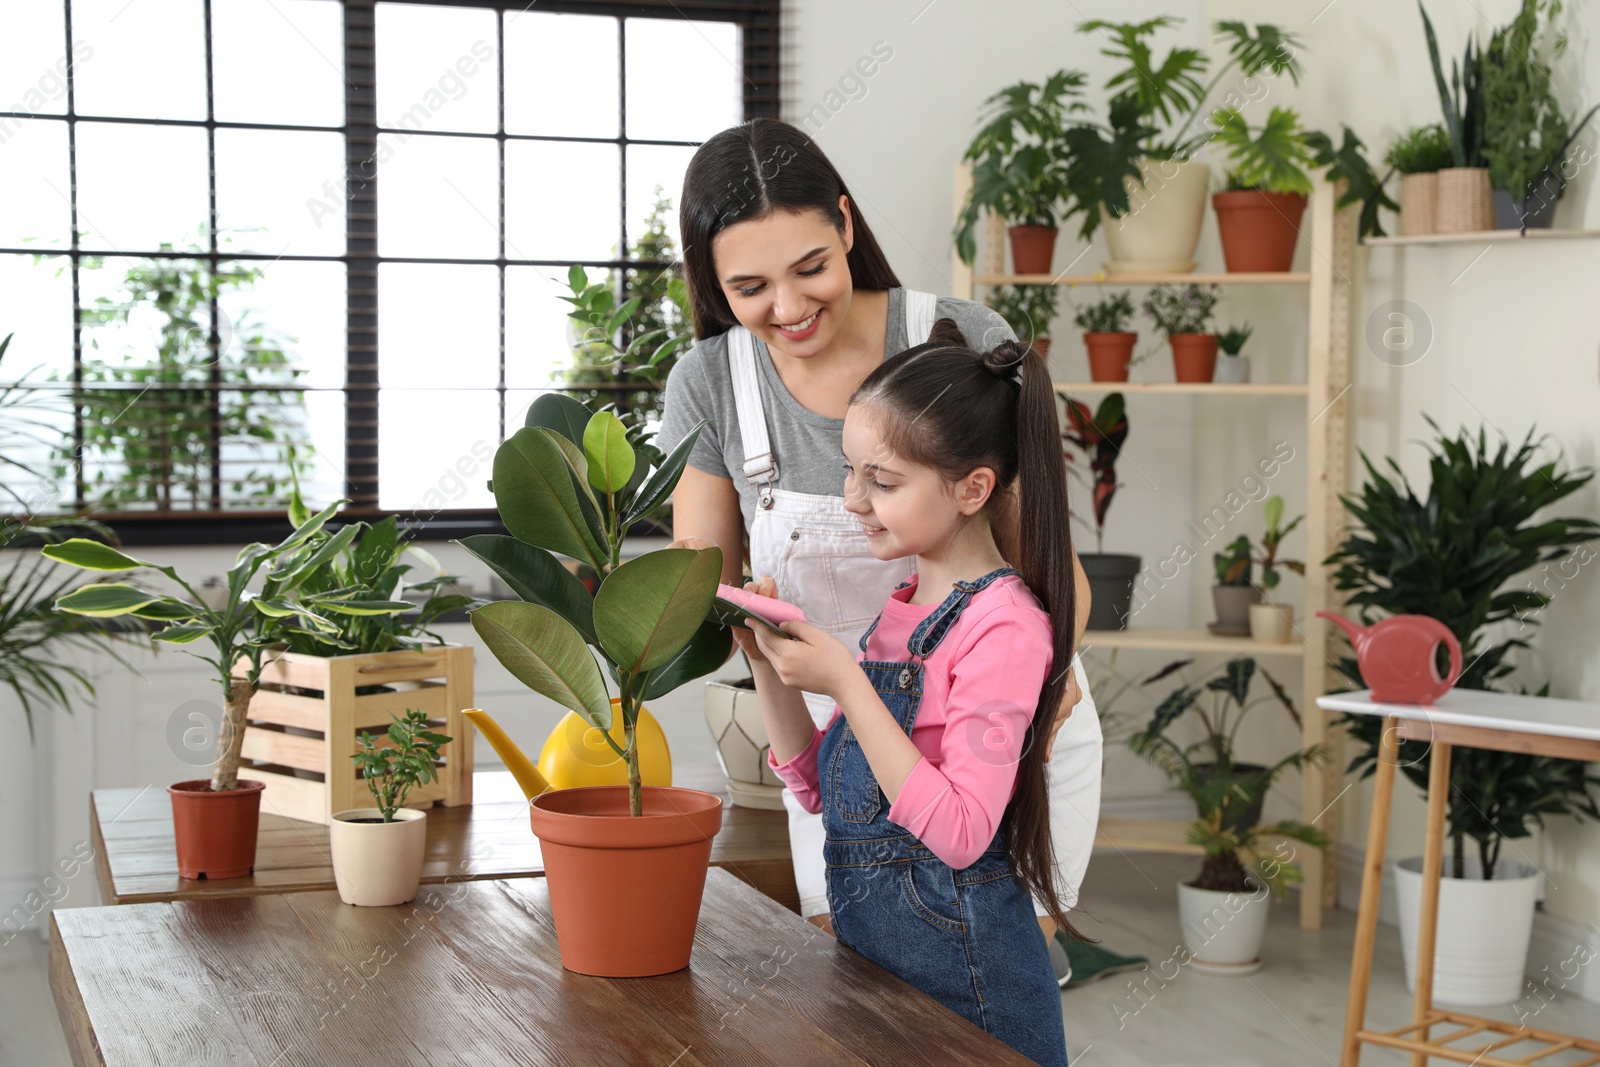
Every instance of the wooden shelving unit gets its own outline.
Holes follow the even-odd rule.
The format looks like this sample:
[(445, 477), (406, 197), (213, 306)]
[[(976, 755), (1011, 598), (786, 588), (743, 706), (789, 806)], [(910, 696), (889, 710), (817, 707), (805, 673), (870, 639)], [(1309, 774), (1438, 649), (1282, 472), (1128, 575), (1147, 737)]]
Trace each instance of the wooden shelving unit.
[(1375, 237), (1363, 239), (1361, 243), (1370, 247), (1396, 246), (1501, 243), (1529, 240), (1545, 241), (1551, 240), (1588, 239), (1600, 237), (1600, 230), (1529, 229), (1524, 231), (1512, 230), (1479, 231), (1462, 233)]
[[(1339, 602), (1323, 560), (1337, 547), (1341, 494), (1345, 484), (1351, 297), (1359, 209), (1336, 210), (1337, 188), (1319, 178), (1302, 224), (1302, 238), (1312, 251), (1309, 271), (1249, 274), (1212, 273), (1129, 275), (1088, 274), (1006, 275), (1004, 220), (988, 216), (980, 236), (977, 271), (952, 253), (952, 293), (976, 301), (981, 286), (1026, 284), (1147, 286), (1159, 284), (1288, 285), (1307, 289), (1308, 348), (1304, 383), (1201, 384), (1061, 382), (1058, 390), (1206, 396), (1303, 397), (1307, 423), (1307, 476), (1305, 608), (1291, 643), (1271, 646), (1244, 638), (1218, 638), (1204, 629), (1132, 629), (1113, 633), (1095, 631), (1086, 636), (1085, 646), (1107, 650), (1134, 649), (1301, 658), (1302, 744), (1332, 744), (1334, 754), (1325, 768), (1309, 768), (1302, 777), (1302, 815), (1337, 840), (1337, 809), (1332, 807), (1343, 761), (1316, 700), (1334, 687), (1328, 628), (1314, 614)], [(1132, 851), (1189, 851), (1180, 822), (1109, 819), (1103, 820), (1101, 844)], [(1301, 892), (1300, 924), (1307, 929), (1321, 928), (1324, 907), (1336, 903), (1334, 869), (1319, 852), (1308, 850), (1301, 857), (1307, 886), (1321, 889)], [(972, 182), (967, 167), (957, 166), (954, 202), (958, 211)]]

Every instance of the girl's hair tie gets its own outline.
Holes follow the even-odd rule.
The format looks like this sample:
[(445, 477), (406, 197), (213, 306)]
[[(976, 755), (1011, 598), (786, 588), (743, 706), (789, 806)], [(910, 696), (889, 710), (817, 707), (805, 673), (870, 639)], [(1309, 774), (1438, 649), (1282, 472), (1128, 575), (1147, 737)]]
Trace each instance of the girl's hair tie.
[(1029, 346), (1013, 341), (1005, 341), (980, 357), (984, 366), (994, 376), (1013, 382), (1020, 382), (1021, 378), (1023, 363), (1029, 351)]

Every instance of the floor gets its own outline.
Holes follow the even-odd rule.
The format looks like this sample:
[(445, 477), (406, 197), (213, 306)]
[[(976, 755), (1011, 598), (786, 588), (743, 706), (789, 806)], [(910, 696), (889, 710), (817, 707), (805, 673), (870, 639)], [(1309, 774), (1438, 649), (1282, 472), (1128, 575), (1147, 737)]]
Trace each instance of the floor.
[[(1120, 975), (1062, 994), (1069, 1046), (1074, 1067), (1170, 1067), (1175, 1064), (1337, 1064), (1354, 927), (1354, 914), (1336, 910), (1319, 933), (1299, 930), (1293, 900), (1273, 909), (1266, 944), (1266, 966), (1253, 977), (1213, 978), (1178, 965), (1174, 884), (1190, 874), (1195, 861), (1185, 857), (1101, 854), (1090, 867), (1077, 926), (1117, 953), (1147, 955), (1156, 969), (1154, 975)], [(70, 1063), (48, 988), (46, 944), (29, 933), (0, 946), (0, 1066), (65, 1067)], [(1399, 945), (1393, 928), (1380, 926), (1369, 1021), (1389, 1029), (1409, 1021), (1410, 999), (1404, 988)], [(1532, 1026), (1600, 1038), (1600, 1014), (1595, 1005), (1568, 997), (1545, 1003)], [(1402, 1054), (1374, 1048), (1362, 1053), (1365, 1066), (1408, 1063)], [(1515, 1017), (1510, 1007), (1480, 1013), (1510, 1020)], [(1563, 1055), (1549, 1058), (1558, 1067)]]

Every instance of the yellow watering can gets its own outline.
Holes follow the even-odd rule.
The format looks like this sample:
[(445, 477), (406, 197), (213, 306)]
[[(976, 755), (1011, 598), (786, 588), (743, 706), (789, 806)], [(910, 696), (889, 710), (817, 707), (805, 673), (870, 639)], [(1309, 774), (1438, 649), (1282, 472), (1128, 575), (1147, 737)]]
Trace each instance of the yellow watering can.
[[(501, 757), (529, 800), (548, 790), (601, 785), (627, 785), (627, 763), (606, 743), (599, 730), (574, 712), (567, 712), (544, 744), (536, 767), (486, 712), (475, 708), (463, 712)], [(647, 785), (668, 786), (672, 784), (670, 748), (658, 720), (642, 706), (636, 726), (641, 782)], [(610, 734), (620, 748), (626, 745), (619, 698), (612, 698), (613, 718)]]

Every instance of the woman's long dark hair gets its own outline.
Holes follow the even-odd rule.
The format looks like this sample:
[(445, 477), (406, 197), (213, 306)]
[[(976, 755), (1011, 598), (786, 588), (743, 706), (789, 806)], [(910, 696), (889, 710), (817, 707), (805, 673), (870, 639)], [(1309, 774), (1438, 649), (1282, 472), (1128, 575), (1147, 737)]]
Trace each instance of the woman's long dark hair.
[(724, 333), (737, 323), (717, 276), (712, 254), (712, 239), (725, 228), (744, 221), (765, 218), (777, 209), (795, 213), (815, 209), (842, 234), (845, 220), (838, 203), (841, 193), (850, 199), (854, 239), (846, 260), (854, 289), (885, 290), (900, 284), (838, 171), (804, 131), (777, 119), (757, 118), (720, 132), (699, 146), (685, 173), (680, 206), (680, 226), (684, 267), (697, 340)]
[(983, 354), (971, 349), (954, 320), (940, 319), (927, 342), (885, 361), (860, 384), (850, 402), (873, 408), (878, 429), (890, 454), (937, 471), (952, 484), (982, 466), (996, 471), (996, 485), (981, 513), (997, 533), (1004, 524), (1007, 495), (1016, 492), (1020, 509), (1015, 557), (1008, 557), (1051, 619), (1053, 664), (1027, 732), (1017, 770), (1017, 787), (1006, 812), (1007, 844), (1018, 879), (1044, 905), (1060, 929), (1076, 937), (1054, 884), (1056, 864), (1050, 831), (1044, 744), (1066, 691), (1075, 645), (1075, 604), (1066, 479), (1055, 396), (1045, 359), (1032, 347), (1010, 340)]

